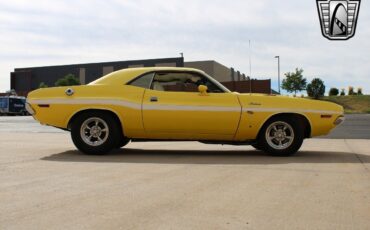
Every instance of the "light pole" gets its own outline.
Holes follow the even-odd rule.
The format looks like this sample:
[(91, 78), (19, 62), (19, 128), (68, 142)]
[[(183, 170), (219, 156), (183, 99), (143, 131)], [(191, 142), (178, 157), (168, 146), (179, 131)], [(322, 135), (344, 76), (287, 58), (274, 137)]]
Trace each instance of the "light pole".
[(280, 85), (280, 56), (276, 56), (274, 57), (278, 59), (278, 90), (279, 94), (281, 94)]

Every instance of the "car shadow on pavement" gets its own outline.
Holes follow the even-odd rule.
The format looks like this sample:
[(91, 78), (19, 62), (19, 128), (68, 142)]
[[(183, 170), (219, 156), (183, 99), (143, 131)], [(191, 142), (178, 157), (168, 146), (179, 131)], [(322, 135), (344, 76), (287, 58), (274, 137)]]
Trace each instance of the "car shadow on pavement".
[(55, 154), (41, 158), (41, 160), (50, 161), (73, 162), (85, 162), (108, 163), (133, 163), (137, 164), (141, 163), (168, 164), (207, 164), (222, 165), (233, 164), (237, 165), (246, 164), (278, 164), (301, 163), (370, 163), (370, 155), (356, 154), (349, 152), (336, 152), (314, 151), (302, 151), (291, 157), (272, 157), (261, 151), (220, 150), (216, 151), (202, 150), (158, 150), (138, 149), (124, 148), (112, 152), (106, 155), (86, 155), (76, 150), (73, 150)]

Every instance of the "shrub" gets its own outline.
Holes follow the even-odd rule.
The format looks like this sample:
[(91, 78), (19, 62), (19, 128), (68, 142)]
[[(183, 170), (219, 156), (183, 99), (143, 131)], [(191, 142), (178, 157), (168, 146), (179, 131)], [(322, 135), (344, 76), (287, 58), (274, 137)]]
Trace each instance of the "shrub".
[(348, 95), (355, 95), (354, 90), (355, 89), (351, 86), (349, 86), (348, 91)]
[(331, 88), (329, 92), (329, 96), (338, 96), (339, 92), (339, 89), (335, 88)]
[(362, 90), (362, 88), (360, 86), (357, 90), (357, 95), (363, 95)]
[(69, 74), (64, 77), (60, 79), (59, 78), (55, 84), (55, 86), (67, 86), (80, 85), (79, 79), (76, 78), (75, 75), (71, 74)]
[(340, 96), (345, 96), (345, 89), (343, 87), (341, 90)]
[(42, 82), (39, 84), (39, 88), (48, 88), (48, 85), (43, 82)]

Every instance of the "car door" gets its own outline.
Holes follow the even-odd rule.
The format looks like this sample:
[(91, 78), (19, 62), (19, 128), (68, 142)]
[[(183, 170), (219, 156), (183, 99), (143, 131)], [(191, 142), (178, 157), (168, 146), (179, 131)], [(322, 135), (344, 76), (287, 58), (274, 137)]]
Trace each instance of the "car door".
[[(238, 127), (241, 113), (241, 107), (236, 94), (222, 90), (207, 77), (193, 72), (156, 72), (150, 88), (145, 90), (142, 109), (144, 127), (148, 137), (158, 139), (168, 139), (221, 140), (232, 140)], [(208, 87), (209, 93), (201, 95), (198, 90), (198, 86), (202, 84)]]

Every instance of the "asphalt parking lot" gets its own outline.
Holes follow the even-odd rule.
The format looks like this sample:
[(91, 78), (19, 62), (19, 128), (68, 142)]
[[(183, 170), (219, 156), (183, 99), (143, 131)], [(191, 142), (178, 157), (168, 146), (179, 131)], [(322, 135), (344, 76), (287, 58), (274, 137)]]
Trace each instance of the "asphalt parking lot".
[(370, 114), (352, 114), (350, 115), (346, 115), (345, 118), (346, 118), (345, 122), (331, 132), (328, 136), (324, 137), (320, 137), (320, 138), (341, 139), (370, 139)]
[[(370, 139), (314, 139), (306, 140), (300, 152), (292, 158), (275, 158), (245, 146), (220, 146), (206, 145), (195, 142), (131, 143), (125, 148), (104, 156), (87, 156), (76, 151), (67, 132), (40, 126), (28, 118), (16, 117), (10, 118), (0, 117), (0, 229), (370, 229)], [(356, 131), (351, 131), (352, 137)]]

